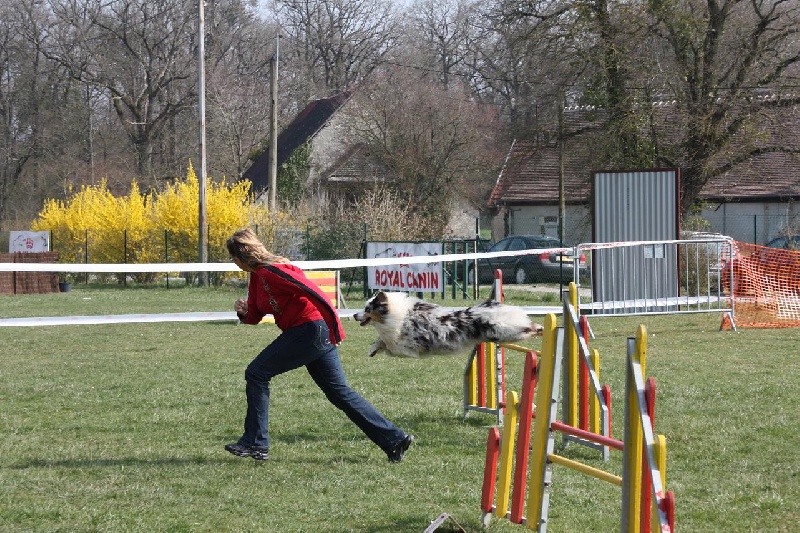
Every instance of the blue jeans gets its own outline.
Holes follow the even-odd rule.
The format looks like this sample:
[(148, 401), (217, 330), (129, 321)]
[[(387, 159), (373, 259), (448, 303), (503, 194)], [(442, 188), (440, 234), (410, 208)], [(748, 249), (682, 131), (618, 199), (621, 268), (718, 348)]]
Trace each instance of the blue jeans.
[(268, 415), (270, 397), (269, 382), (272, 377), (305, 365), (309, 374), (331, 403), (346, 414), (374, 443), (387, 452), (404, 438), (405, 432), (397, 427), (347, 384), (337, 348), (329, 339), (329, 329), (323, 320), (302, 324), (284, 331), (251, 362), (245, 371), (247, 406), (243, 435), (239, 440), (240, 444), (269, 448)]

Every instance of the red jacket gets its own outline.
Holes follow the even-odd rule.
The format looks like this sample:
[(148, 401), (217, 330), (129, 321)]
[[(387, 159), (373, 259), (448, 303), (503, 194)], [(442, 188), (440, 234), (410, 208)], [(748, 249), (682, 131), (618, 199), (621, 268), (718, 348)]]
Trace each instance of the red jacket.
[(247, 324), (258, 324), (266, 314), (273, 314), (276, 324), (282, 331), (307, 322), (323, 319), (329, 327), (331, 343), (337, 344), (346, 338), (336, 310), (329, 299), (317, 285), (308, 279), (300, 268), (290, 264), (263, 265), (250, 274), (247, 303), (248, 311), (246, 316), (240, 315), (240, 319)]

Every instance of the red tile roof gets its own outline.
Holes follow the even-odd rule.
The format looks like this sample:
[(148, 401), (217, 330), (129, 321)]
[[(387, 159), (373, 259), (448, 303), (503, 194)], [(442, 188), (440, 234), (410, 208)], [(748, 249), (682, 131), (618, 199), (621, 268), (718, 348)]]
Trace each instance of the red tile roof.
[[(700, 199), (722, 201), (775, 200), (800, 199), (800, 106), (768, 110), (757, 132), (747, 132), (746, 139), (733, 142), (734, 148), (744, 149), (746, 141), (749, 147), (787, 146), (799, 151), (793, 154), (777, 151), (768, 151), (735, 165), (729, 170), (709, 180), (701, 192)], [(557, 140), (544, 138), (537, 141), (514, 141), (508, 155), (506, 163), (491, 193), (488, 203), (489, 207), (504, 205), (551, 205), (559, 200), (559, 148)], [(589, 200), (592, 172), (607, 168), (594, 168), (598, 160), (592, 150), (602, 139), (603, 132), (598, 128), (600, 111), (583, 108), (565, 110), (565, 132), (563, 155), (565, 202), (570, 203), (581, 203)], [(666, 121), (664, 127), (672, 129), (675, 135), (678, 129), (673, 122)], [(668, 115), (673, 104), (669, 103), (663, 107)], [(726, 163), (721, 158), (718, 164)]]

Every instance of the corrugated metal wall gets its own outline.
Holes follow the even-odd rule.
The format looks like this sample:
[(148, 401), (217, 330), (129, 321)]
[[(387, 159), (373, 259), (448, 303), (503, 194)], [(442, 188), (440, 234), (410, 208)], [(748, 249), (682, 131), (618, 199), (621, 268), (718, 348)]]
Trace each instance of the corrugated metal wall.
[[(609, 242), (674, 240), (679, 238), (679, 171), (675, 169), (615, 172), (594, 172), (593, 177), (592, 211), (593, 221), (593, 242)], [(679, 288), (677, 247), (673, 245), (662, 245), (627, 247), (595, 251), (592, 256), (593, 296), (595, 302), (648, 300), (678, 296)]]

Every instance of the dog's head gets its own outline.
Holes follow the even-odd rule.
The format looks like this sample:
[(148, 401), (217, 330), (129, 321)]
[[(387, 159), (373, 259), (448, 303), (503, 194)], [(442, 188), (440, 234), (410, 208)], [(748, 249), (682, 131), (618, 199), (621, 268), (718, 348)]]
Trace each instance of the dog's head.
[(382, 291), (380, 291), (366, 302), (364, 310), (353, 315), (353, 318), (359, 322), (361, 326), (365, 326), (374, 321), (378, 323), (384, 323), (384, 317), (388, 314), (389, 308), (387, 295)]

